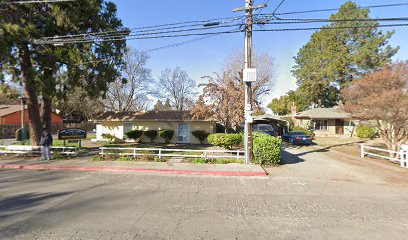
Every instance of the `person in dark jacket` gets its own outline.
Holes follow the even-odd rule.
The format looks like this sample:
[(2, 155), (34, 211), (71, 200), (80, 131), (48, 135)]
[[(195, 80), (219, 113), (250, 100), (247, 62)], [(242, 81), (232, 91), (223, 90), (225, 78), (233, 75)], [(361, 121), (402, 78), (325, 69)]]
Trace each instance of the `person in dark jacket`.
[(48, 162), (51, 158), (51, 147), (53, 143), (53, 139), (51, 134), (45, 129), (44, 128), (40, 141), (41, 152), (42, 160), (47, 160)]

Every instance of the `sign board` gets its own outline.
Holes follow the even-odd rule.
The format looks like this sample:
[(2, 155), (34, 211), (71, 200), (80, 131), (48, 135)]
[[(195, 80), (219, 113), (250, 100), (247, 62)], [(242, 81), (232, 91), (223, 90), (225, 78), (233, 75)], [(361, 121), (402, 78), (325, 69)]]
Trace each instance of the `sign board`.
[(86, 130), (77, 128), (64, 128), (66, 129), (61, 129), (57, 131), (58, 139), (61, 140), (71, 140), (86, 139), (87, 135)]
[(245, 68), (243, 71), (243, 81), (246, 82), (255, 82), (257, 77), (256, 72), (256, 68)]

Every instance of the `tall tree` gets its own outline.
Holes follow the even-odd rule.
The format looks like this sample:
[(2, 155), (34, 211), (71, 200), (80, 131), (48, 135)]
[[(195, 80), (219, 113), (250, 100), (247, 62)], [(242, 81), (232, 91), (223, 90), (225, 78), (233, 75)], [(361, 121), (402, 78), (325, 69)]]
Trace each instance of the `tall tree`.
[(157, 111), (162, 111), (166, 108), (165, 107), (161, 101), (162, 100), (157, 100), (156, 104), (154, 106), (154, 110)]
[[(48, 44), (41, 44), (32, 40), (59, 35), (66, 35), (83, 34), (89, 32), (102, 32), (121, 29), (122, 25), (120, 20), (116, 16), (116, 7), (113, 3), (102, 0), (90, 0), (88, 1), (76, 1), (59, 3), (47, 2), (39, 4), (4, 4), (0, 6), (1, 17), (0, 21), (1, 67), (0, 71), (2, 76), (12, 76), (14, 80), (23, 83), (28, 106), (30, 134), (33, 145), (38, 145), (42, 126), (50, 128), (51, 110), (51, 99), (55, 96), (64, 95), (67, 90), (79, 86), (83, 87), (92, 96), (97, 96), (106, 91), (107, 83), (114, 80), (118, 74), (122, 52), (125, 46), (125, 41), (107, 42), (89, 42), (70, 44), (66, 44), (62, 47)], [(68, 75), (64, 82), (59, 82), (59, 78), (55, 76), (61, 71), (66, 71)], [(43, 101), (41, 115), (38, 106), (38, 99), (40, 95)], [(80, 64), (89, 61), (93, 63), (85, 64)]]
[(171, 106), (170, 100), (171, 99), (167, 98), (164, 105), (164, 110), (171, 110), (172, 108), (172, 104)]
[(179, 67), (177, 67), (173, 70), (167, 68), (162, 71), (160, 76), (156, 84), (156, 88), (155, 92), (158, 97), (165, 98), (169, 99), (172, 105), (177, 110), (185, 110), (188, 104), (194, 96), (195, 86), (194, 80), (190, 78), (186, 71), (183, 70)]
[(140, 52), (134, 49), (128, 49), (124, 57), (125, 66), (120, 77), (116, 78), (116, 80), (110, 84), (106, 96), (106, 98), (103, 102), (107, 109), (120, 112), (123, 111), (142, 111), (147, 110), (149, 101), (147, 97), (147, 85), (151, 79), (151, 70), (147, 67), (148, 55), (144, 52)]
[[(313, 34), (310, 41), (302, 47), (294, 59), (295, 63), (292, 72), (297, 79), (297, 83), (309, 96), (308, 103), (317, 102), (319, 98), (326, 107), (335, 106), (339, 99), (339, 91), (350, 84), (354, 78), (358, 78), (365, 74), (379, 70), (391, 61), (391, 57), (397, 52), (398, 48), (392, 48), (388, 43), (394, 32), (388, 32), (384, 33), (378, 29), (378, 23), (374, 20), (370, 20), (368, 9), (359, 8), (355, 3), (349, 1), (342, 5), (338, 12), (330, 17), (331, 23)], [(349, 21), (354, 19), (366, 19), (363, 21)]]
[(364, 120), (372, 120), (376, 121), (380, 136), (385, 142), (390, 150), (399, 151), (400, 146), (408, 141), (408, 62), (403, 63), (397, 63), (386, 67), (378, 72), (366, 74), (363, 78), (353, 80), (352, 84), (341, 92), (345, 101), (344, 105), (344, 109), (352, 114), (356, 118)]
[[(197, 115), (193, 116), (199, 119), (199, 115), (203, 113), (213, 119), (217, 120), (225, 126), (226, 131), (233, 131), (239, 128), (240, 123), (244, 120), (244, 87), (242, 71), (244, 65), (244, 61), (242, 51), (237, 51), (226, 58), (223, 65), (222, 70), (218, 73), (214, 73), (214, 76), (205, 76), (210, 81), (204, 85), (203, 96), (207, 101), (206, 106), (208, 107), (208, 111), (203, 110), (204, 105), (202, 103), (193, 107), (193, 112)], [(252, 89), (253, 103), (254, 108), (252, 112), (261, 112), (260, 104), (263, 97), (271, 91), (275, 83), (275, 67), (274, 60), (268, 54), (254, 54), (253, 58), (255, 67), (257, 68), (257, 81), (253, 85)]]

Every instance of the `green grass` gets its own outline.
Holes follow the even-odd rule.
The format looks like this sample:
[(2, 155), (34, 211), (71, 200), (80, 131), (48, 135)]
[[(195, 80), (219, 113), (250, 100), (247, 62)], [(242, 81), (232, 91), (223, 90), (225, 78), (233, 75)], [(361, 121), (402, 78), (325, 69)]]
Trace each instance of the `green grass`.
[(202, 164), (221, 164), (238, 163), (243, 164), (243, 160), (242, 159), (230, 158), (195, 158), (191, 160), (191, 163)]

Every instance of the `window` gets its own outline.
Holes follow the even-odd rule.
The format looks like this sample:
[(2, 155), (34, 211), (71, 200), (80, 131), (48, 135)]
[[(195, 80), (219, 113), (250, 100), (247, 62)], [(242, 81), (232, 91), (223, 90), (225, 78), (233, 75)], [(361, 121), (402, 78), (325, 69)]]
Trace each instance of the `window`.
[(328, 120), (314, 120), (315, 124), (314, 126), (314, 130), (328, 130)]

